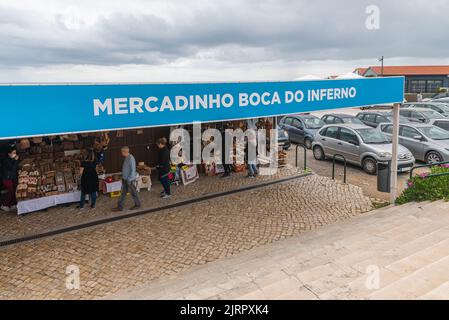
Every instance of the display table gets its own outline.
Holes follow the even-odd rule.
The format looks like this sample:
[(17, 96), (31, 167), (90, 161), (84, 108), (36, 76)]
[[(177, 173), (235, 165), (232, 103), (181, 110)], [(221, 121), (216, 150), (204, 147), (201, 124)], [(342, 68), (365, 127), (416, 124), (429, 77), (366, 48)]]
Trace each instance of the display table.
[(19, 201), (17, 205), (17, 209), (18, 215), (20, 215), (45, 209), (59, 205), (64, 204), (70, 203), (79, 202), (81, 197), (81, 191), (77, 191), (75, 192), (65, 193), (57, 195), (38, 198), (23, 201)]

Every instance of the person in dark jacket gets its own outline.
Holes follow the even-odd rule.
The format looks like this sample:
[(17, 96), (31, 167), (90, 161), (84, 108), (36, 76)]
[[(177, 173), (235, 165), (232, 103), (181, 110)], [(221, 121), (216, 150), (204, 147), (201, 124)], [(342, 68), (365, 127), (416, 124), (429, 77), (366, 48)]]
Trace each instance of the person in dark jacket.
[(220, 177), (223, 178), (230, 177), (232, 169), (232, 165), (230, 163), (226, 163), (226, 153), (230, 153), (231, 150), (226, 150), (226, 129), (230, 129), (230, 125), (229, 123), (225, 123), (223, 127), (221, 132), (222, 136), (222, 148), (221, 152), (222, 158), (222, 163), (224, 171), (224, 174)]
[(159, 150), (158, 158), (156, 167), (158, 171), (159, 180), (162, 184), (164, 191), (160, 193), (162, 198), (169, 198), (171, 195), (169, 175), (170, 171), (170, 151), (167, 145), (167, 138), (161, 138), (157, 140), (157, 145)]
[(81, 164), (80, 172), (81, 176), (81, 197), (79, 205), (80, 210), (84, 208), (85, 201), (86, 199), (86, 195), (89, 195), (90, 200), (91, 204), (91, 208), (95, 208), (97, 196), (99, 189), (99, 181), (98, 176), (96, 170), (97, 161), (93, 150), (89, 150), (88, 154), (85, 160)]
[(16, 195), (16, 191), (18, 179), (18, 175), (19, 159), (17, 152), (15, 148), (10, 148), (7, 154), (7, 157), (1, 161), (1, 174), (3, 186), (6, 190), (6, 192), (3, 196), (1, 200), (1, 210), (8, 212), (9, 211), (15, 209), (17, 204)]

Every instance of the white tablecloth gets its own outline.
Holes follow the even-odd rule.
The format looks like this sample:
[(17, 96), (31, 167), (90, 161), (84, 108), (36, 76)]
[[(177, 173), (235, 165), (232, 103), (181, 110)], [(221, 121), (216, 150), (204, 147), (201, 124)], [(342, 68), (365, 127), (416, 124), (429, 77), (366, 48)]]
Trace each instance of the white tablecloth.
[(67, 193), (39, 198), (22, 201), (19, 201), (17, 205), (17, 211), (19, 215), (31, 212), (37, 211), (56, 206), (62, 204), (71, 203), (80, 201), (81, 194), (80, 190), (75, 192)]

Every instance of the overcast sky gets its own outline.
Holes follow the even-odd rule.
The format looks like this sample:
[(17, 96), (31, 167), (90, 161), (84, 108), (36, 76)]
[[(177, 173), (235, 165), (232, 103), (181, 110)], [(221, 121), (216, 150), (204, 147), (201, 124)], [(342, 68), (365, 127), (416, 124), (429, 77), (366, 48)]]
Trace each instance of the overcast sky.
[[(359, 0), (336, 1), (324, 0), (150, 0), (13, 0), (0, 0), (0, 82), (134, 81), (145, 82), (268, 80), (289, 80), (308, 73), (323, 76), (351, 71), (359, 66), (376, 65), (378, 57), (384, 54), (386, 65), (417, 64), (449, 64), (448, 20), (449, 0), (373, 0), (369, 1)], [(374, 4), (380, 8), (380, 30), (366, 29), (366, 7)]]

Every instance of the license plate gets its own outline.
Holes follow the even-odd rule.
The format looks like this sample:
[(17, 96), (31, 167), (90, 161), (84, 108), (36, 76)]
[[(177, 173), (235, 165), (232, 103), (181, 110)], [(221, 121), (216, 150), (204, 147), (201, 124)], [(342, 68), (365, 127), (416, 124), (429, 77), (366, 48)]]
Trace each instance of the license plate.
[(404, 168), (398, 168), (400, 169), (397, 171), (402, 172), (408, 171), (412, 169), (412, 167), (402, 167)]

